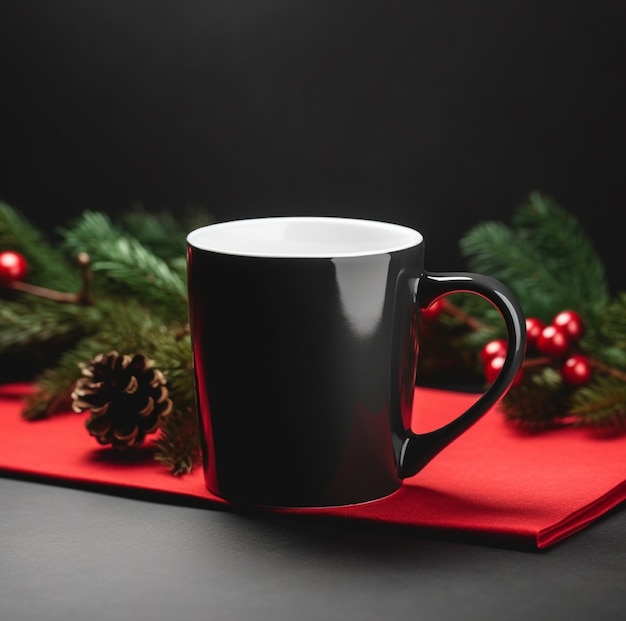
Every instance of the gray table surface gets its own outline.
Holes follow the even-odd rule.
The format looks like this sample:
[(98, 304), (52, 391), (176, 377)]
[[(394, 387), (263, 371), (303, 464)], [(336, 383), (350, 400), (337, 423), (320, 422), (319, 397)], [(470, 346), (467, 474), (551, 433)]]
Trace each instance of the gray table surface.
[(79, 620), (91, 621), (118, 620), (312, 620), (450, 619), (477, 620), (553, 619), (582, 620), (626, 619), (626, 511), (622, 507), (563, 542), (541, 552), (489, 546), (483, 543), (446, 540), (411, 531), (316, 520), (303, 520), (202, 508), (4, 477), (0, 479), (0, 621)]

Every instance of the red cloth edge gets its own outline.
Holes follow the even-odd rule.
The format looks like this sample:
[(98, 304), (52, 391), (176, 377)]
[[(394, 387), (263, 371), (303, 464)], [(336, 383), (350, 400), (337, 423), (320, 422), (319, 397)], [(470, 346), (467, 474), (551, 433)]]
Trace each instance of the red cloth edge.
[[(626, 499), (625, 463), (626, 437), (598, 438), (581, 429), (569, 429), (532, 436), (521, 435), (505, 424), (500, 413), (495, 408), (394, 494), (382, 500), (346, 507), (314, 509), (274, 510), (269, 512), (345, 519), (400, 526), (459, 536), (474, 536), (483, 541), (501, 542), (544, 549), (580, 531)], [(205, 487), (200, 467), (189, 475), (174, 477), (153, 459), (150, 445), (136, 453), (137, 462), (120, 463), (108, 449), (99, 447), (84, 429), (80, 416), (72, 413), (56, 415), (43, 421), (31, 422), (21, 418), (24, 397), (33, 386), (26, 384), (0, 386), (0, 415), (4, 420), (0, 436), (4, 436), (3, 449), (0, 453), (0, 472), (52, 483), (78, 485), (95, 490), (122, 490), (154, 493), (170, 499), (193, 499), (208, 507), (236, 508), (211, 494)], [(419, 388), (416, 392), (420, 416), (415, 430), (422, 431), (439, 426), (472, 403), (477, 395)], [(588, 464), (579, 463), (581, 454), (587, 454)], [(563, 463), (569, 467), (569, 476), (562, 475)]]

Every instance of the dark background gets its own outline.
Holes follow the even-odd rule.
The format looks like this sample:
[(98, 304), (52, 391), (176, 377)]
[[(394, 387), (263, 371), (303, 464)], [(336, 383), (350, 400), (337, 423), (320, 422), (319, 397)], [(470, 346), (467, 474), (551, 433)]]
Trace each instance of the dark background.
[(626, 289), (626, 276), (622, 268), (622, 230), (625, 121), (626, 2), (569, 0), (476, 0), (472, 2), (400, 0), (214, 0), (167, 2), (160, 0), (41, 0), (0, 0), (0, 199), (15, 206), (35, 222), (49, 229), (88, 208), (116, 213), (139, 201), (148, 209), (179, 209), (189, 204), (202, 204), (218, 219), (285, 214), (316, 214), (373, 217), (415, 226), (427, 236), (427, 268), (437, 270), (462, 268), (457, 241), (470, 227), (490, 217), (505, 220), (533, 189), (543, 191), (578, 216), (605, 262), (613, 290)]

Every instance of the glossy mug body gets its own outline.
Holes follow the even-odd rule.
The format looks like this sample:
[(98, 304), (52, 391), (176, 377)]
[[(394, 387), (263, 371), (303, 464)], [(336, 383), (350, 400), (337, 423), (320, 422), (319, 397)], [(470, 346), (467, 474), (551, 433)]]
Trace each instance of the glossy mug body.
[[(521, 364), (525, 346), (524, 317), (512, 293), (502, 283), (476, 274), (456, 273), (434, 274), (424, 271), (424, 242), (418, 231), (386, 223), (340, 218), (261, 218), (215, 224), (193, 231), (188, 235), (188, 285), (194, 369), (206, 485), (215, 494), (234, 503), (281, 507), (345, 505), (373, 500), (390, 494), (486, 412), (506, 391)], [(489, 299), (502, 313), (509, 335), (508, 358), (498, 379), (474, 405), (445, 428), (428, 434), (415, 435), (410, 428), (419, 344), (420, 311), (443, 294), (467, 290)]]

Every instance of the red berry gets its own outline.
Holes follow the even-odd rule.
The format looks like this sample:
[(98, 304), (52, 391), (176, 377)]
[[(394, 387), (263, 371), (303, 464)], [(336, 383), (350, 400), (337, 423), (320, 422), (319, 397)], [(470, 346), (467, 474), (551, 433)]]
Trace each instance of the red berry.
[(534, 317), (528, 317), (526, 319), (527, 343), (528, 349), (535, 348), (539, 336), (545, 326), (544, 322), (538, 318)]
[(507, 341), (500, 339), (495, 339), (485, 344), (481, 350), (480, 355), (483, 365), (485, 365), (492, 359), (498, 356), (506, 357), (507, 347)]
[(427, 308), (422, 310), (422, 318), (426, 320), (434, 320), (440, 315), (443, 310), (445, 306), (445, 302), (443, 298), (439, 298), (430, 304)]
[[(484, 364), (484, 370), (486, 381), (489, 383), (493, 383), (497, 378), (501, 371), (507, 357), (503, 354), (494, 356)], [(520, 368), (513, 380), (510, 386), (516, 386), (521, 383), (523, 376), (523, 370)]]
[(570, 338), (568, 333), (563, 326), (550, 325), (545, 327), (538, 336), (536, 344), (536, 348), (541, 354), (552, 357), (561, 357), (568, 353), (570, 346)]
[(582, 386), (588, 384), (592, 375), (592, 368), (588, 358), (580, 354), (574, 354), (566, 360), (561, 369), (562, 376), (565, 382), (573, 386)]
[(583, 336), (585, 329), (584, 322), (580, 314), (572, 310), (564, 310), (557, 314), (552, 321), (552, 324), (558, 326), (564, 327), (572, 340), (578, 340)]
[(24, 279), (28, 271), (28, 266), (24, 257), (18, 252), (8, 250), (0, 253), (0, 283), (8, 283), (12, 281), (18, 281)]
[(484, 370), (486, 381), (489, 383), (493, 383), (498, 376), (504, 364), (505, 360), (505, 356), (501, 356), (497, 355), (490, 359), (484, 366)]

